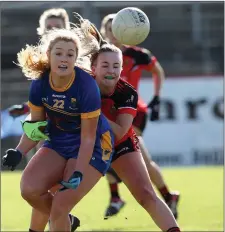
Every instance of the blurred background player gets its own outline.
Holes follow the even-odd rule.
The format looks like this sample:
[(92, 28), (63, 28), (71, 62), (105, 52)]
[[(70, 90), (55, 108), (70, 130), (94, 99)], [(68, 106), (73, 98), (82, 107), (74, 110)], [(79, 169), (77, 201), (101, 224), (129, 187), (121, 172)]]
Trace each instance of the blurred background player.
[(47, 31), (52, 29), (55, 28), (62, 29), (60, 28), (70, 29), (69, 17), (65, 9), (61, 8), (52, 8), (43, 12), (43, 13), (40, 17), (39, 22), (39, 26), (37, 29), (37, 34), (41, 36), (47, 32)]
[[(145, 145), (142, 135), (146, 125), (148, 117), (148, 108), (151, 109), (150, 120), (155, 121), (159, 119), (160, 93), (162, 83), (165, 77), (164, 71), (160, 64), (157, 60), (155, 56), (151, 54), (151, 52), (143, 48), (132, 46), (126, 46), (120, 43), (114, 36), (112, 32), (112, 21), (116, 14), (109, 14), (103, 18), (100, 31), (104, 38), (109, 42), (121, 49), (123, 53), (123, 70), (120, 76), (138, 90), (143, 69), (152, 73), (154, 85), (154, 96), (148, 105), (139, 97), (138, 101), (137, 114), (134, 119), (133, 124), (135, 131), (138, 136), (141, 150), (151, 179), (161, 194), (163, 198), (173, 213), (176, 220), (178, 216), (177, 210), (177, 206), (179, 199), (179, 192), (171, 192), (166, 184), (159, 167), (152, 159)], [(106, 218), (118, 213), (125, 203), (120, 197), (118, 189), (118, 185), (121, 181), (119, 177), (111, 167), (107, 174), (110, 189), (111, 197), (110, 203), (105, 213)]]

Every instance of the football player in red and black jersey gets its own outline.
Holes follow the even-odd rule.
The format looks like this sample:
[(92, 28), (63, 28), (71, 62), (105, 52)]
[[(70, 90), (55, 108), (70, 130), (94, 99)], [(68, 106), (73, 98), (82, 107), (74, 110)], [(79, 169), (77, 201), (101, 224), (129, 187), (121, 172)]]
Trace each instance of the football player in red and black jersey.
[[(151, 111), (150, 118), (151, 121), (155, 121), (159, 119), (160, 91), (165, 76), (164, 71), (154, 55), (146, 49), (138, 47), (122, 45), (114, 36), (112, 32), (112, 21), (116, 14), (109, 14), (102, 20), (101, 33), (106, 40), (121, 49), (123, 54), (123, 70), (120, 76), (134, 87), (134, 88), (138, 90), (139, 85), (143, 69), (144, 70), (148, 71), (153, 75), (154, 89), (153, 98), (148, 105), (139, 97), (137, 109), (137, 114), (133, 122), (133, 126), (137, 135), (138, 135), (140, 147), (150, 176), (153, 182), (172, 211), (176, 219), (177, 217), (177, 206), (179, 199), (179, 192), (171, 192), (166, 184), (159, 167), (152, 159), (144, 143), (142, 135), (146, 125), (148, 117), (148, 107)], [(120, 179), (112, 168), (110, 169), (107, 175), (110, 187), (111, 195), (111, 199), (110, 204), (106, 211), (105, 215), (109, 217), (118, 213), (125, 203), (120, 197), (118, 190), (118, 184)]]
[(92, 70), (99, 87), (101, 93), (102, 103), (101, 109), (103, 113), (109, 121), (113, 132), (115, 136), (115, 152), (113, 156), (111, 166), (120, 177), (139, 204), (148, 212), (158, 227), (163, 231), (175, 232), (180, 231), (174, 217), (166, 205), (156, 194), (153, 187), (144, 161), (139, 146), (138, 139), (132, 125), (136, 112), (138, 99), (138, 95), (134, 87), (120, 77), (122, 66), (122, 51), (114, 45), (106, 44), (101, 47), (99, 51), (92, 56), (91, 62)]

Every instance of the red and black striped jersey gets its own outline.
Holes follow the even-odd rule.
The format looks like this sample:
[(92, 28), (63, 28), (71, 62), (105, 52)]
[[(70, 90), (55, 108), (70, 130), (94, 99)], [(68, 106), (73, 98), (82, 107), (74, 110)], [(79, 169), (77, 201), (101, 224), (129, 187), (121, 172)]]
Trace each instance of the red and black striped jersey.
[(143, 70), (150, 71), (156, 62), (157, 60), (155, 56), (149, 51), (146, 49), (138, 47), (132, 46), (125, 46), (123, 50), (123, 70), (121, 74), (121, 77), (127, 81), (129, 83), (137, 90), (139, 85), (140, 80), (142, 73)]
[[(108, 96), (102, 96), (102, 104), (101, 109), (104, 115), (109, 119), (114, 122), (116, 122), (117, 116), (120, 114), (130, 114), (134, 117), (136, 116), (137, 108), (138, 96), (137, 92), (129, 83), (122, 79), (120, 79), (117, 84), (112, 94)], [(120, 141), (116, 141), (116, 145), (124, 141), (125, 140), (134, 133), (132, 127), (131, 125), (131, 127), (127, 133)]]

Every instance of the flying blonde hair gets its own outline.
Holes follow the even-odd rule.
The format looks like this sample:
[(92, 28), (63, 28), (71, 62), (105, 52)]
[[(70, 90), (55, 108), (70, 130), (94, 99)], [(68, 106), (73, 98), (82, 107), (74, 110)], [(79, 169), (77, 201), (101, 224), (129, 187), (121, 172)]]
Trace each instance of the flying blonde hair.
[(74, 15), (78, 22), (77, 24), (73, 24), (78, 30), (76, 31), (79, 37), (82, 42), (82, 46), (86, 47), (81, 56), (77, 59), (76, 64), (77, 66), (82, 67), (86, 70), (86, 71), (91, 72), (91, 63), (92, 55), (98, 53), (98, 52), (104, 44), (109, 44), (103, 38), (98, 30), (95, 25), (88, 20), (83, 18), (78, 13), (74, 12)]
[[(83, 53), (83, 55), (77, 59), (77, 60), (76, 64), (83, 67), (90, 72), (91, 72), (91, 68), (96, 62), (98, 57), (101, 53), (108, 52), (112, 52), (119, 53), (121, 56), (121, 60), (122, 58), (122, 51), (114, 45), (109, 43), (105, 40), (104, 41), (103, 37), (94, 24), (90, 23), (90, 21), (82, 18), (79, 14), (75, 13), (75, 17), (80, 21), (81, 27), (82, 29), (82, 23), (85, 28), (88, 28), (88, 33), (90, 33), (94, 36), (96, 40), (92, 40), (92, 42), (95, 44), (97, 40), (97, 42), (99, 46), (94, 47), (97, 49), (92, 49), (92, 52), (90, 53)], [(117, 14), (111, 14), (106, 16), (103, 24), (107, 23)], [(86, 23), (90, 26), (85, 26), (85, 24)], [(82, 41), (85, 41), (83, 38)]]

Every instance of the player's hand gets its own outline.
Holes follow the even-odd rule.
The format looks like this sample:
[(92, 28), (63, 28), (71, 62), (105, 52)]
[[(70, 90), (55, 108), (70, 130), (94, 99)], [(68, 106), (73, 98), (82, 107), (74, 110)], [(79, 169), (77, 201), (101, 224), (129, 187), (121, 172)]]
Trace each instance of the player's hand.
[(160, 104), (160, 100), (159, 96), (154, 96), (150, 103), (148, 104), (148, 108), (152, 109), (151, 110), (150, 117), (150, 121), (154, 121), (159, 120), (159, 116)]
[(50, 140), (49, 136), (45, 133), (44, 132), (46, 125), (47, 127), (48, 122), (46, 121), (37, 121), (39, 122), (31, 121), (23, 121), (25, 122), (20, 122), (22, 123), (22, 127), (24, 132), (27, 136), (27, 137), (33, 141), (48, 140)]
[(67, 189), (76, 189), (80, 184), (82, 180), (83, 176), (83, 174), (81, 172), (77, 171), (75, 171), (69, 179), (68, 182), (64, 181), (61, 181), (60, 184), (64, 186), (58, 191), (63, 191)]
[(8, 109), (10, 116), (15, 117), (17, 117), (25, 114), (29, 112), (29, 108), (27, 104), (22, 104), (20, 105), (14, 105), (12, 106)]
[(7, 168), (11, 169), (11, 171), (15, 170), (16, 166), (19, 164), (22, 159), (22, 154), (19, 150), (13, 149), (8, 149), (2, 159), (2, 166), (9, 167)]

